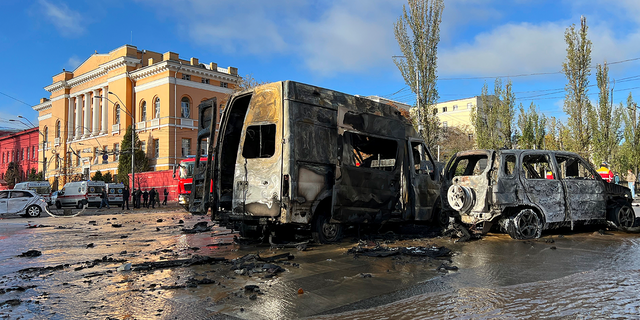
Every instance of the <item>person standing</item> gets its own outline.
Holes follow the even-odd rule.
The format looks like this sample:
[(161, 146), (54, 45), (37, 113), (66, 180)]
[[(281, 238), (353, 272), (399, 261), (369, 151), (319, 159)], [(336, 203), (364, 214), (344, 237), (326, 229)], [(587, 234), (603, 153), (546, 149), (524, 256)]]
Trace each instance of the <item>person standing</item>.
[(149, 193), (149, 200), (148, 207), (151, 206), (153, 208), (155, 208), (156, 196), (156, 191), (153, 187)]
[(143, 204), (141, 205), (145, 208), (148, 208), (148, 203), (149, 193), (146, 189), (142, 194), (143, 200)]
[(627, 180), (629, 189), (631, 189), (632, 199), (635, 198), (635, 187), (636, 175), (631, 171), (633, 170), (629, 169), (627, 174), (626, 179)]
[(123, 192), (123, 197), (122, 210), (124, 210), (125, 209), (125, 205), (126, 203), (126, 210), (130, 210), (129, 207), (129, 201), (130, 193), (127, 185), (124, 189)]
[(166, 206), (167, 204), (168, 194), (169, 194), (166, 188), (165, 187), (163, 194), (164, 192), (164, 200), (162, 204)]
[(136, 205), (135, 207), (139, 209), (141, 206), (141, 199), (142, 193), (140, 189), (138, 188), (136, 191), (136, 200), (135, 198)]
[(101, 201), (100, 205), (98, 209), (102, 209), (103, 206), (106, 205), (106, 208), (109, 209), (110, 209), (109, 202), (108, 203), (108, 198), (106, 190), (103, 187), (103, 189), (100, 196), (101, 200)]

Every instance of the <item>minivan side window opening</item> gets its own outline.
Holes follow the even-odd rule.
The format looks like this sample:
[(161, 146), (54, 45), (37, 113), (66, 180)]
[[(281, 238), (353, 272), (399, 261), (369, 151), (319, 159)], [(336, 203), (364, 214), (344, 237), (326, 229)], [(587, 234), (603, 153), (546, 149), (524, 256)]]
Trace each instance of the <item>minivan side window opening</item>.
[[(465, 157), (462, 157), (456, 160), (449, 172), (454, 173), (454, 176), (471, 176), (480, 175), (486, 169), (488, 161), (488, 156), (483, 154), (484, 155), (473, 155)], [(454, 178), (452, 176), (448, 178)]]
[(345, 132), (345, 144), (344, 148), (345, 152), (344, 160), (344, 164), (362, 168), (372, 168), (387, 171), (393, 171), (395, 167), (397, 154), (398, 145), (395, 140), (386, 139), (373, 137), (349, 132)]
[(593, 171), (588, 168), (589, 167), (577, 158), (573, 157), (561, 156), (556, 156), (556, 160), (558, 164), (561, 178), (564, 179), (573, 179), (592, 180), (596, 180)]
[(507, 176), (511, 176), (513, 175), (515, 171), (515, 167), (516, 159), (515, 155), (509, 154), (504, 157), (504, 161), (503, 170), (505, 175)]
[(258, 125), (248, 126), (246, 131), (244, 144), (243, 146), (242, 155), (245, 159), (262, 158), (270, 158), (275, 154), (276, 124), (268, 124), (266, 125)]
[(411, 142), (411, 146), (413, 155), (414, 170), (416, 174), (429, 174), (433, 180), (435, 178), (434, 169), (434, 165), (433, 160), (427, 152), (426, 146), (421, 142)]

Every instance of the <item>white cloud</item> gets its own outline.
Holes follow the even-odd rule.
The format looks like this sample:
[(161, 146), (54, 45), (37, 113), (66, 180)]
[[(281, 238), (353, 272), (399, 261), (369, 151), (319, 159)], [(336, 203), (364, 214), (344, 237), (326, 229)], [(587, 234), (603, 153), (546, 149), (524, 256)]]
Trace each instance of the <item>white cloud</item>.
[(67, 61), (64, 66), (70, 70), (73, 70), (77, 68), (83, 61), (76, 55), (72, 55)]
[(45, 0), (40, 0), (39, 3), (46, 19), (53, 24), (55, 28), (59, 31), (62, 36), (71, 37), (82, 35), (86, 30), (82, 24), (84, 20), (83, 16), (79, 13), (69, 8), (66, 4), (62, 3), (55, 4)]

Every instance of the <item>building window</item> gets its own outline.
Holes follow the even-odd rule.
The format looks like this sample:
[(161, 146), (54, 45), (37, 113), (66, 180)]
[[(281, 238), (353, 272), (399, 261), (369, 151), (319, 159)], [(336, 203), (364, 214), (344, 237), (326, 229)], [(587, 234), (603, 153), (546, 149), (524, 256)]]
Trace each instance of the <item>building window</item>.
[(186, 74), (183, 74), (182, 77), (183, 80), (187, 80), (189, 81), (191, 80), (191, 76)]
[(468, 138), (470, 142), (471, 141), (473, 140), (473, 134), (468, 134)]
[(159, 139), (154, 139), (154, 156), (155, 158), (159, 158), (159, 150), (160, 148)]
[(201, 81), (203, 84), (210, 84), (210, 79), (202, 78)]
[(35, 159), (36, 159), (36, 151), (35, 146), (32, 146), (32, 158)]
[(56, 138), (60, 138), (61, 134), (61, 125), (59, 119), (56, 123), (55, 135)]
[(448, 127), (448, 124), (445, 120), (442, 124), (442, 128), (445, 129), (449, 128)]
[(27, 146), (26, 151), (26, 159), (29, 160), (30, 159), (29, 156), (29, 149)]
[(155, 114), (155, 118), (160, 118), (160, 99), (158, 98), (157, 97), (154, 103)]
[(120, 109), (119, 105), (116, 104), (115, 107), (115, 116), (114, 123), (116, 124), (120, 124)]
[(21, 149), (20, 161), (24, 160), (24, 157), (25, 153), (24, 149), (25, 148)]
[(458, 109), (458, 105), (454, 105), (453, 107), (453, 111), (457, 111)]
[(117, 144), (114, 144), (114, 160), (117, 161), (119, 160), (120, 154), (120, 147), (119, 143), (115, 143)]
[(228, 83), (224, 82), (220, 82), (220, 87), (227, 88), (228, 88)]
[(141, 105), (141, 109), (140, 118), (141, 121), (146, 121), (147, 112), (146, 103), (144, 100)]
[(442, 110), (443, 114), (445, 112), (447, 112), (447, 107), (443, 107)]
[(183, 97), (181, 100), (181, 117), (184, 118), (189, 118), (190, 116), (190, 101), (188, 97)]
[(141, 149), (146, 155), (146, 143), (145, 141), (141, 141), (140, 147), (141, 145)]
[(474, 106), (473, 105), (472, 103), (467, 103), (467, 108), (470, 109)]
[(43, 137), (44, 144), (43, 148), (46, 148), (46, 146), (48, 143), (48, 127), (45, 127), (44, 130), (44, 139)]
[(190, 154), (190, 149), (191, 139), (187, 139), (183, 138), (182, 141), (182, 157), (185, 158)]

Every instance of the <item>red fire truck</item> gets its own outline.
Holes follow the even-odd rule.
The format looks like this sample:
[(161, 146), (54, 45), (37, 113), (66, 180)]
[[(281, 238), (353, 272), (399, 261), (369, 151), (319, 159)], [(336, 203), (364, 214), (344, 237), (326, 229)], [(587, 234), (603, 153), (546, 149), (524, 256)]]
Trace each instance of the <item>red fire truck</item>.
[[(196, 157), (191, 157), (181, 161), (179, 166), (178, 185), (178, 203), (184, 207), (188, 212), (189, 208), (190, 195), (192, 186), (192, 181), (195, 163)], [(205, 156), (200, 158), (200, 164), (205, 165), (207, 161), (207, 156)]]

